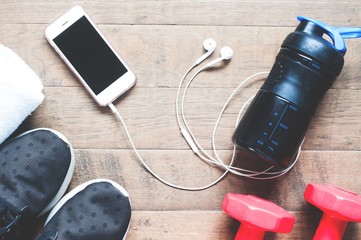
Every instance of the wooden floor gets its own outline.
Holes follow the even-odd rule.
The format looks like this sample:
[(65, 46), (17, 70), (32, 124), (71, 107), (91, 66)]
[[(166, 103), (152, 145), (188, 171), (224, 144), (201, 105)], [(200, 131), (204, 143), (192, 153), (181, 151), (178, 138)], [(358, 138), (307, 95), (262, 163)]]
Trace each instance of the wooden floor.
[[(109, 178), (124, 186), (131, 196), (133, 212), (128, 239), (193, 239), (216, 240), (233, 239), (239, 226), (238, 222), (222, 212), (221, 206), (224, 195), (229, 192), (256, 195), (274, 202), (294, 214), (297, 220), (291, 234), (267, 234), (265, 239), (311, 239), (321, 217), (321, 212), (304, 201), (303, 193), (308, 183), (327, 183), (361, 193), (361, 40), (348, 40), (344, 69), (332, 88), (323, 100), (308, 131), (298, 164), (288, 175), (273, 181), (257, 181), (230, 175), (214, 187), (198, 192), (181, 191), (165, 186), (154, 178), (142, 167), (131, 148), (123, 128), (119, 127), (109, 108), (98, 107), (46, 41), (44, 37), (44, 29), (52, 21), (76, 4), (82, 4), (137, 76), (137, 84), (131, 91), (115, 103), (127, 124), (135, 144), (148, 163), (159, 175), (176, 184), (191, 186), (199, 186), (210, 182), (221, 174), (220, 170), (205, 164), (195, 157), (178, 131), (175, 115), (175, 95), (180, 79), (196, 58), (203, 54), (202, 41), (209, 36), (217, 41), (218, 47), (212, 59), (218, 57), (220, 48), (226, 44), (234, 49), (234, 57), (229, 63), (218, 69), (201, 73), (192, 85), (186, 100), (186, 113), (190, 126), (205, 149), (211, 149), (210, 140), (215, 120), (224, 102), (241, 80), (256, 72), (270, 70), (282, 41), (298, 24), (296, 16), (305, 15), (336, 26), (361, 26), (361, 0), (349, 0), (302, 1), (296, 0), (241, 0), (237, 1), (221, 0), (198, 0), (166, 1), (160, 0), (86, 1), (46, 0), (12, 1), (0, 0), (0, 42), (17, 52), (43, 80), (45, 101), (26, 121), (19, 131), (41, 127), (53, 128), (63, 133), (71, 142), (76, 152), (76, 166), (74, 176), (69, 190), (86, 181), (96, 178)], [(246, 85), (231, 103), (220, 125), (217, 145), (224, 157), (229, 157), (232, 148), (231, 137), (239, 108), (263, 83), (259, 80)], [(353, 223), (348, 225), (344, 239), (361, 239), (361, 224)], [(241, 152), (236, 160), (246, 165), (253, 165)]]

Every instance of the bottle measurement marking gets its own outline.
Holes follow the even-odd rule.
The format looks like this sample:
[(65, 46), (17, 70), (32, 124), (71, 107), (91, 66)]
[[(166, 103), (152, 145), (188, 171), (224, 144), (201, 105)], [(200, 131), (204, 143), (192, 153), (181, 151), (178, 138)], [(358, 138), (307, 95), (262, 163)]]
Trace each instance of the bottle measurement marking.
[(298, 108), (297, 108), (293, 106), (289, 106), (291, 110), (292, 109), (294, 111), (298, 111)]
[(277, 141), (273, 140), (271, 140), (271, 143), (276, 146), (280, 145), (279, 144)]
[[(280, 122), (282, 119), (289, 106), (288, 104), (287, 104), (282, 113), (276, 125), (271, 134), (269, 138), (270, 141), (273, 136), (276, 130), (280, 123)], [(287, 128), (288, 130), (288, 127)]]

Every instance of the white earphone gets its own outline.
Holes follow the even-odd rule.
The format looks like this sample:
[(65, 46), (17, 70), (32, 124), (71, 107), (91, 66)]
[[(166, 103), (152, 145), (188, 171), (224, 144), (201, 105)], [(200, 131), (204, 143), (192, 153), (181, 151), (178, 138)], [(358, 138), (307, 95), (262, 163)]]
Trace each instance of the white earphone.
[[(176, 112), (177, 122), (180, 129), (181, 133), (195, 154), (202, 160), (208, 163), (210, 163), (224, 170), (223, 173), (210, 183), (199, 187), (192, 187), (182, 186), (169, 182), (155, 173), (142, 158), (134, 144), (124, 121), (116, 107), (112, 103), (108, 105), (117, 118), (124, 127), (125, 132), (136, 155), (145, 168), (156, 178), (163, 183), (173, 188), (192, 191), (204, 190), (214, 185), (223, 179), (228, 172), (232, 173), (236, 175), (256, 179), (262, 179), (264, 180), (277, 178), (287, 173), (296, 163), (298, 159), (300, 151), (292, 164), (286, 169), (279, 171), (271, 171), (272, 167), (259, 172), (235, 167), (233, 164), (235, 158), (236, 146), (233, 147), (232, 156), (228, 164), (224, 163), (218, 154), (215, 145), (215, 141), (217, 129), (222, 116), (226, 108), (233, 97), (244, 84), (252, 79), (265, 74), (269, 74), (269, 72), (263, 72), (255, 74), (240, 82), (237, 88), (232, 93), (224, 105), (219, 115), (214, 128), (212, 136), (212, 155), (208, 154), (197, 141), (186, 121), (184, 113), (184, 102), (186, 93), (191, 83), (199, 73), (207, 68), (224, 60), (230, 60), (234, 54), (230, 47), (223, 47), (221, 50), (221, 57), (218, 58), (206, 64), (195, 73), (188, 81), (185, 88), (179, 105), (179, 98), (181, 89), (186, 77), (191, 71), (194, 68), (212, 54), (216, 47), (216, 42), (212, 39), (206, 39), (202, 44), (207, 52), (199, 58), (196, 61), (186, 72), (180, 81), (176, 97)], [(239, 112), (235, 127), (236, 127), (238, 122), (245, 107), (249, 104), (253, 97), (251, 97), (243, 106)]]
[[(208, 38), (204, 40), (203, 45), (204, 48), (207, 52), (199, 58), (196, 60), (195, 65), (197, 65), (204, 61), (207, 58), (213, 53), (216, 48), (216, 41), (210, 38)], [(212, 66), (224, 60), (230, 60), (233, 56), (233, 51), (230, 47), (226, 46), (221, 49), (221, 57), (218, 58), (208, 63), (202, 68), (203, 70)]]
[[(185, 87), (180, 106), (180, 110), (178, 100), (180, 95), (181, 87), (185, 79), (189, 72), (207, 58), (213, 53), (216, 48), (216, 41), (210, 38), (204, 39), (203, 46), (207, 52), (195, 61), (195, 62), (187, 71), (182, 78), (179, 85), (176, 97), (176, 112), (177, 122), (181, 132), (186, 141), (194, 152), (198, 152), (198, 148), (195, 146), (197, 145), (193, 139), (195, 138), (189, 134), (192, 133), (187, 129), (188, 127), (186, 121), (183, 114), (183, 110), (184, 110), (183, 106), (184, 98), (189, 86), (193, 80), (199, 73), (212, 66), (224, 60), (230, 60), (233, 56), (233, 50), (228, 46), (223, 47), (220, 52), (221, 56), (217, 59), (213, 60), (206, 64), (196, 72), (192, 78)], [(186, 127), (182, 127), (182, 120), (185, 126)], [(180, 115), (182, 116), (183, 120), (180, 119)]]
[(218, 58), (206, 64), (203, 68), (208, 68), (224, 60), (230, 60), (233, 56), (233, 51), (230, 47), (226, 46), (221, 49), (221, 57)]
[[(180, 95), (181, 87), (190, 71), (197, 66), (200, 62), (205, 60), (215, 49), (216, 42), (211, 39), (206, 39), (203, 44), (205, 48), (208, 52), (198, 59), (195, 64), (192, 65), (184, 75), (180, 82), (176, 98), (176, 115), (179, 128), (182, 135), (190, 147), (197, 156), (205, 162), (212, 163), (224, 169), (225, 171), (221, 176), (208, 186), (213, 185), (219, 181), (229, 172), (237, 175), (255, 179), (273, 179), (283, 175), (291, 169), (297, 161), (299, 156), (299, 152), (294, 162), (288, 168), (281, 171), (271, 171), (272, 167), (260, 172), (239, 168), (232, 166), (235, 155), (235, 147), (234, 147), (232, 156), (229, 165), (224, 164), (218, 155), (215, 146), (215, 136), (221, 118), (230, 101), (241, 86), (253, 78), (260, 75), (269, 73), (262, 72), (253, 75), (241, 82), (235, 91), (231, 95), (225, 104), (217, 120), (212, 137), (212, 144), (214, 156), (209, 155), (197, 141), (190, 128), (187, 123), (184, 112), (184, 105), (185, 97), (190, 85), (198, 74), (210, 67), (211, 67), (224, 60), (230, 60), (233, 56), (233, 50), (228, 46), (223, 47), (220, 52), (220, 57), (207, 63), (196, 72), (188, 81), (184, 89), (179, 104), (178, 101)], [(245, 106), (249, 104), (253, 97), (251, 97), (243, 106), (238, 115), (237, 124)], [(206, 48), (206, 46), (212, 46), (212, 48)]]
[(204, 55), (197, 59), (195, 64), (197, 65), (199, 64), (212, 54), (216, 48), (216, 44), (215, 40), (208, 38), (205, 41), (204, 39), (203, 46), (206, 51), (207, 51)]

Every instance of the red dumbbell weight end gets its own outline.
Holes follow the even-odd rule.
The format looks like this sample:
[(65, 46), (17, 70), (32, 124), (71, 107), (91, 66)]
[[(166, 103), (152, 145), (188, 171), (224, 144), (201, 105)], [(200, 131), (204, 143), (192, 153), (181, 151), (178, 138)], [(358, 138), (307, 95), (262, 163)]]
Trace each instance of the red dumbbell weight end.
[(304, 196), (305, 200), (314, 205), (324, 212), (323, 216), (313, 239), (316, 240), (341, 240), (347, 225), (348, 221), (357, 222), (361, 222), (361, 196), (334, 186), (315, 184), (308, 184), (305, 191)]
[(241, 225), (236, 236), (235, 240), (262, 240), (266, 231), (286, 233), (291, 232), (295, 221), (295, 217), (282, 208), (271, 202), (251, 195), (247, 195), (228, 193), (225, 197), (223, 203), (223, 209), (227, 214), (241, 222)]

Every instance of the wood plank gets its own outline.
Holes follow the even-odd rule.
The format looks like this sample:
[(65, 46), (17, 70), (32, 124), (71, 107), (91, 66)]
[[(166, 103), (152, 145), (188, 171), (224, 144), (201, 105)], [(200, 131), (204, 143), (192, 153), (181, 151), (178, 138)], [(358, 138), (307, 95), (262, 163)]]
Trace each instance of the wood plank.
[[(358, 0), (346, 1), (337, 1), (333, 0), (323, 1), (302, 1), (294, 0), (288, 1), (282, 0), (265, 2), (261, 0), (253, 1), (229, 1), (225, 0), (209, 1), (194, 1), (190, 0), (180, 1), (131, 1), (94, 1), (82, 3), (84, 7), (95, 20), (103, 24), (170, 25), (209, 25), (213, 26), (217, 25), (270, 26), (293, 26), (297, 24), (296, 16), (301, 15), (305, 15), (313, 17), (328, 23), (337, 25), (356, 26), (361, 25), (360, 14), (357, 10), (359, 6)], [(1, 0), (0, 23), (49, 23), (76, 4), (65, 0), (54, 2), (43, 1), (39, 0), (16, 2), (13, 1)]]
[[(169, 239), (180, 239), (215, 240), (234, 239), (240, 224), (237, 220), (230, 217), (220, 210), (214, 211), (200, 210), (188, 211), (161, 211), (133, 210), (131, 220), (130, 226), (127, 237), (128, 240)], [(323, 213), (309, 204), (305, 204), (306, 211), (289, 211), (296, 219), (293, 230), (286, 234), (266, 232), (265, 239), (270, 240), (285, 240), (290, 239), (297, 240), (312, 239)], [(349, 223), (346, 229), (343, 240), (355, 240), (361, 238), (361, 225), (357, 223)], [(37, 233), (31, 234), (35, 239), (41, 231), (44, 220), (43, 219)]]
[[(230, 174), (215, 186), (203, 191), (195, 192), (176, 190), (161, 183), (145, 170), (131, 150), (100, 150), (86, 149), (82, 150), (76, 149), (76, 167), (70, 189), (82, 183), (95, 178), (109, 178), (121, 184), (130, 193), (134, 210), (166, 211), (210, 210), (215, 211), (220, 209), (224, 195), (229, 192), (255, 195), (269, 200), (291, 211), (306, 211), (303, 196), (307, 183), (331, 184), (361, 194), (361, 187), (360, 180), (356, 177), (359, 173), (359, 162), (361, 158), (361, 151), (303, 151), (295, 168), (288, 174), (276, 180), (268, 181), (253, 180)], [(188, 151), (177, 150), (169, 151), (141, 150), (140, 154), (154, 171), (160, 176), (171, 183), (191, 187), (203, 186), (218, 178), (222, 171), (204, 163)], [(239, 152), (234, 165), (260, 170), (258, 161), (246, 154)], [(227, 160), (230, 152), (222, 150), (221, 155)]]
[[(235, 88), (241, 80), (257, 72), (270, 70), (283, 40), (295, 28), (265, 27), (254, 27), (222, 26), (215, 27), (193, 26), (154, 26), (150, 28), (146, 26), (129, 26), (107, 25), (100, 28), (138, 76), (137, 87), (177, 87), (181, 78), (185, 72), (196, 59), (203, 54), (202, 41), (209, 36), (217, 41), (218, 47), (211, 59), (218, 58), (220, 47), (227, 45), (233, 48), (234, 56), (228, 65), (203, 73), (197, 78), (192, 87), (212, 87)], [(76, 79), (46, 41), (43, 33), (46, 25), (18, 24), (0, 24), (0, 39), (2, 44), (9, 47), (19, 54), (34, 70), (44, 82), (44, 86), (81, 86)], [(333, 86), (336, 89), (360, 89), (361, 70), (357, 67), (360, 63), (357, 49), (361, 49), (361, 40), (348, 40), (347, 45), (349, 50), (346, 55), (344, 70)]]
[[(135, 211), (133, 214), (131, 225), (127, 239), (147, 240), (145, 239), (188, 239), (207, 240), (211, 239), (215, 240), (234, 239), (240, 223), (231, 218), (224, 213), (219, 211), (196, 211), (180, 212), (166, 211), (162, 212), (142, 211)], [(309, 206), (310, 210), (306, 213), (300, 212), (290, 212), (297, 218), (292, 232), (287, 234), (266, 233), (265, 239), (272, 240), (283, 240), (290, 239), (297, 240), (312, 239), (314, 233), (321, 217), (320, 211), (316, 210)], [(345, 231), (344, 240), (361, 239), (361, 224), (350, 223)]]
[[(76, 148), (129, 148), (130, 146), (124, 131), (108, 108), (97, 107), (91, 98), (82, 87), (60, 88), (51, 87), (45, 89), (45, 101), (33, 114), (26, 123), (28, 128), (39, 127), (48, 127), (62, 130), (69, 138)], [(121, 113), (128, 127), (130, 133), (137, 147), (141, 149), (190, 149), (180, 134), (176, 123), (175, 110), (175, 101), (176, 89), (170, 88), (141, 88), (135, 87), (132, 91), (115, 104)], [(361, 143), (360, 139), (361, 125), (359, 120), (361, 115), (361, 90), (330, 90), (321, 104), (307, 134), (303, 149), (310, 150), (361, 150)], [(207, 149), (211, 148), (210, 141), (215, 122), (221, 108), (232, 90), (220, 88), (190, 89), (186, 99), (185, 112), (189, 125), (202, 146)], [(257, 89), (246, 89), (246, 91), (236, 96), (223, 118), (219, 127), (217, 137), (217, 148), (222, 149), (228, 149), (232, 148), (231, 138), (233, 133), (238, 112), (242, 105)]]

